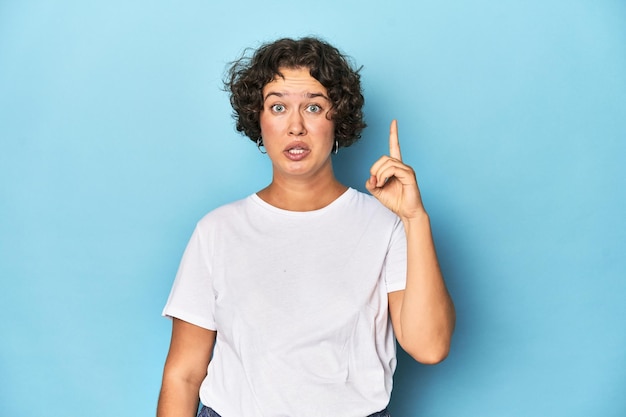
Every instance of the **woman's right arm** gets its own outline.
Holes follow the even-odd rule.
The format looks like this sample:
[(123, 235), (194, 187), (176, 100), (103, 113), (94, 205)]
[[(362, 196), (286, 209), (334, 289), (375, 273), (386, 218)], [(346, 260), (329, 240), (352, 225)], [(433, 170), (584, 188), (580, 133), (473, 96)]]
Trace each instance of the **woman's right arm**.
[(199, 388), (206, 375), (209, 362), (211, 358), (217, 332), (202, 328), (179, 319), (173, 318), (171, 343), (164, 368), (162, 384), (158, 402), (157, 417), (196, 417), (199, 400)]

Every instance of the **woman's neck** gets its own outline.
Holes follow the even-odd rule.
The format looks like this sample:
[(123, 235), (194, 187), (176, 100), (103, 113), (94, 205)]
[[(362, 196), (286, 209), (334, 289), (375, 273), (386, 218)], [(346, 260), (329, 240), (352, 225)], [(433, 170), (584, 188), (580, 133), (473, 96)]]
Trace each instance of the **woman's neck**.
[(346, 191), (347, 187), (340, 182), (333, 176), (324, 181), (299, 181), (295, 180), (287, 181), (275, 177), (269, 185), (257, 193), (258, 197), (271, 205), (281, 209), (292, 211), (311, 211), (320, 209), (330, 204)]

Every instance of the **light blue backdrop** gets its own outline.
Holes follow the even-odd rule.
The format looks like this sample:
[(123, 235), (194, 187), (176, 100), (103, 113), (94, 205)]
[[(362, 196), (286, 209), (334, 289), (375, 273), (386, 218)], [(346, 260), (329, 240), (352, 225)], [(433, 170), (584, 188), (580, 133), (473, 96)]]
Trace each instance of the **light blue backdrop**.
[(0, 306), (0, 416), (153, 416), (170, 332), (169, 321), (159, 317), (181, 255), (195, 222), (209, 209), (258, 190), (269, 181), (269, 163), (248, 140), (234, 132), (227, 96), (219, 87), (225, 65), (248, 47), (283, 36), (321, 35), (361, 63), (369, 126), (361, 142), (335, 157), (339, 177), (361, 190), (371, 163), (386, 150), (388, 121), (398, 117), (404, 157), (415, 168), (432, 220), (441, 263), (458, 310), (458, 324), (451, 355), (436, 367), (420, 366), (400, 353), (392, 410), (397, 417), (422, 416), (595, 416), (626, 416), (626, 222), (626, 3), (618, 0), (470, 1), (326, 1), (311, 2), (239, 1), (42, 1), (0, 0)]

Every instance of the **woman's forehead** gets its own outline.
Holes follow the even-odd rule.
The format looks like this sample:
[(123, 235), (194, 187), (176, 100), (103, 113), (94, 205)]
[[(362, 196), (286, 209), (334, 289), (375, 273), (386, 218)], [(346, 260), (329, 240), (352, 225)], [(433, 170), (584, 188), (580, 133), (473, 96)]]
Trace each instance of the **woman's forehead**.
[(280, 75), (277, 74), (272, 81), (265, 85), (263, 89), (263, 96), (266, 97), (271, 94), (280, 96), (293, 95), (298, 95), (311, 97), (318, 96), (322, 96), (326, 98), (327, 94), (326, 88), (316, 79), (310, 75), (308, 68), (298, 68), (294, 69), (288, 68), (280, 68)]

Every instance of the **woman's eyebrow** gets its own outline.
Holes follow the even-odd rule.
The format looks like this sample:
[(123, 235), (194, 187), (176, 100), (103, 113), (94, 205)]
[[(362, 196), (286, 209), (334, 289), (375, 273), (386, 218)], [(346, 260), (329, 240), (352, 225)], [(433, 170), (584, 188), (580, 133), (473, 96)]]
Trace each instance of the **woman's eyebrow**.
[(306, 94), (307, 98), (314, 98), (321, 97), (327, 100), (329, 100), (327, 96), (325, 94), (321, 93), (308, 93)]
[(284, 95), (285, 94), (280, 92), (274, 91), (269, 91), (264, 98), (264, 101), (271, 96), (283, 97)]
[[(271, 96), (283, 97), (289, 95), (289, 93), (285, 93), (277, 91), (271, 91), (266, 94), (266, 95), (263, 100), (265, 101), (266, 100)], [(304, 94), (306, 98), (314, 98), (321, 97), (327, 100), (329, 100), (329, 98), (324, 94), (320, 92), (315, 92), (317, 93), (306, 93)]]

